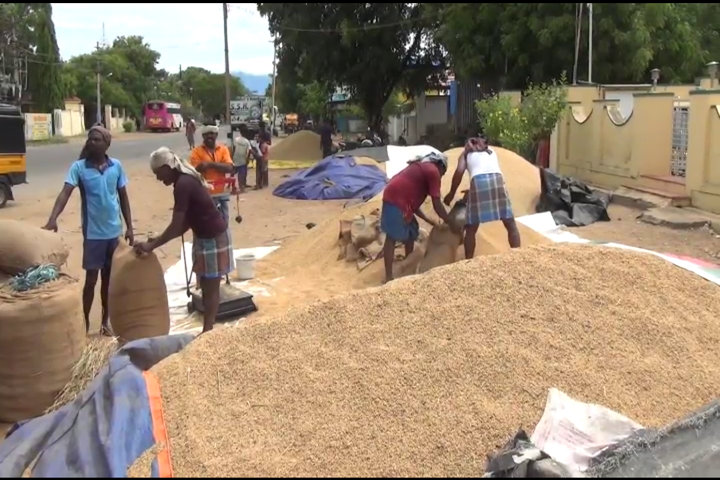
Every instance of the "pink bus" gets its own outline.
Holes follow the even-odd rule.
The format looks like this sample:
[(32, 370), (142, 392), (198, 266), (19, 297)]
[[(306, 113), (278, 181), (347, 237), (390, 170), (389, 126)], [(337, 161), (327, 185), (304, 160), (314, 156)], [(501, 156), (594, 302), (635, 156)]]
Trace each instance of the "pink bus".
[(184, 127), (183, 118), (181, 112), (181, 104), (161, 101), (150, 101), (145, 105), (143, 113), (144, 117), (144, 125), (147, 130), (156, 131), (178, 131)]

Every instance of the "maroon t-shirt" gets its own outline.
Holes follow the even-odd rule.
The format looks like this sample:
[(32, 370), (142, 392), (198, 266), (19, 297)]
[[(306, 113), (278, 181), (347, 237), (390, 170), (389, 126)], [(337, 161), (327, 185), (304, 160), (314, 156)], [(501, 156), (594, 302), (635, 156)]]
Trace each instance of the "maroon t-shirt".
[(174, 186), (174, 212), (184, 213), (186, 224), (198, 238), (209, 239), (215, 238), (228, 228), (227, 223), (210, 195), (209, 190), (195, 178), (189, 175), (181, 174)]
[(434, 199), (440, 199), (441, 181), (441, 175), (435, 163), (417, 161), (410, 164), (390, 179), (384, 190), (383, 201), (387, 202), (398, 207), (402, 212), (404, 217), (408, 222), (412, 219), (414, 214), (422, 205), (428, 196)]

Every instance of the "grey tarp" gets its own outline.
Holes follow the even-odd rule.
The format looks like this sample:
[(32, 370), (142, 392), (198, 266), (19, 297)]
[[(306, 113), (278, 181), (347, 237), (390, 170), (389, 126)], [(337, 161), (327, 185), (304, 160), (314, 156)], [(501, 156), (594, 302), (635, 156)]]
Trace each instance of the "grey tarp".
[(688, 478), (692, 477), (711, 478), (720, 477), (720, 402), (716, 400), (668, 427), (657, 430), (642, 430), (612, 448), (599, 457), (588, 472), (589, 476), (604, 478), (627, 478), (631, 477), (656, 478)]

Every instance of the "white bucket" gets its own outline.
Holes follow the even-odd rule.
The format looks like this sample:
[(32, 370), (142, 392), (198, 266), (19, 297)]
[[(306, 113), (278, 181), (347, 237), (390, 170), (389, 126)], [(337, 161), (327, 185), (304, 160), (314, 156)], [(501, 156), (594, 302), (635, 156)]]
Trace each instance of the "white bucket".
[(254, 254), (243, 254), (235, 258), (236, 273), (238, 280), (248, 280), (254, 278), (254, 273), (256, 258)]

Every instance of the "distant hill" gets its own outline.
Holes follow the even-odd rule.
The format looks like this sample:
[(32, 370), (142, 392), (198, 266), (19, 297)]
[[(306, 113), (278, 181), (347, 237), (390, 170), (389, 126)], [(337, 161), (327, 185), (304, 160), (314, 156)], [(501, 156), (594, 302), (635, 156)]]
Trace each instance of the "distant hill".
[(250, 91), (251, 93), (264, 94), (268, 85), (271, 83), (270, 75), (266, 74), (251, 74), (239, 71), (235, 72), (232, 72), (232, 75), (238, 77), (242, 82)]

